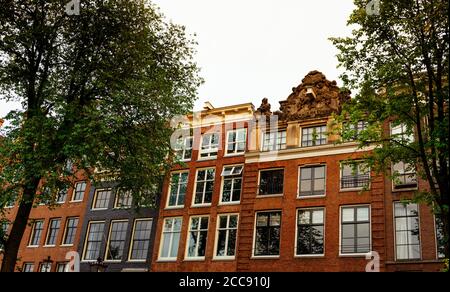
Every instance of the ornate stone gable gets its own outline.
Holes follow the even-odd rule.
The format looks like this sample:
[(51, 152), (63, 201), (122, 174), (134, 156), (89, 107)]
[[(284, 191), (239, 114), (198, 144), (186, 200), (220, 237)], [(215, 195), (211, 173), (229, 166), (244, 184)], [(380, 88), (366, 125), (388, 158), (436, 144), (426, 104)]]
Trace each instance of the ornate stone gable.
[(292, 94), (284, 101), (280, 101), (280, 111), (275, 112), (274, 114), (278, 115), (280, 120), (284, 120), (289, 121), (325, 117), (330, 115), (333, 113), (338, 113), (341, 109), (343, 104), (350, 99), (350, 91), (343, 91), (336, 85), (336, 81), (330, 81), (326, 79), (325, 75), (318, 71), (310, 71), (305, 77), (300, 85), (292, 89)]

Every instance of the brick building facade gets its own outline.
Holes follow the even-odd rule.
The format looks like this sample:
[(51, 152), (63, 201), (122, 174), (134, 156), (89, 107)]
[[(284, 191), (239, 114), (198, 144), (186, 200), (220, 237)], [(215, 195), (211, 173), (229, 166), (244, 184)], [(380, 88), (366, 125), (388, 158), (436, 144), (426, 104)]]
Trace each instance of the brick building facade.
[[(435, 219), (427, 206), (399, 203), (413, 196), (414, 190), (426, 188), (426, 184), (417, 179), (415, 174), (407, 171), (405, 165), (393, 166), (400, 174), (401, 182), (394, 182), (387, 176), (377, 174), (363, 166), (363, 156), (373, 148), (359, 149), (355, 142), (335, 143), (341, 137), (324, 134), (333, 128), (332, 116), (349, 97), (319, 72), (313, 71), (307, 75), (286, 101), (281, 102), (281, 111), (272, 113), (266, 99), (257, 111), (249, 104), (218, 108), (207, 105), (202, 112), (190, 117), (186, 127), (193, 131), (188, 142), (189, 157), (167, 176), (162, 195), (152, 267), (154, 271), (364, 271), (369, 262), (366, 258), (367, 252), (374, 251), (379, 255), (380, 271), (439, 271), (442, 267), (437, 248)], [(245, 151), (235, 152), (236, 129), (246, 133)], [(224, 193), (233, 193), (237, 181), (239, 191), (234, 195), (240, 199), (224, 203)], [(219, 138), (210, 156), (211, 145), (209, 136), (216, 131)], [(196, 197), (208, 197), (207, 204), (196, 204)], [(362, 122), (355, 126), (356, 130), (365, 126)], [(205, 167), (212, 174), (208, 181)], [(173, 204), (181, 196), (184, 202)], [(386, 123), (386, 131), (390, 131), (390, 124)], [(349, 160), (360, 163), (350, 165)]]

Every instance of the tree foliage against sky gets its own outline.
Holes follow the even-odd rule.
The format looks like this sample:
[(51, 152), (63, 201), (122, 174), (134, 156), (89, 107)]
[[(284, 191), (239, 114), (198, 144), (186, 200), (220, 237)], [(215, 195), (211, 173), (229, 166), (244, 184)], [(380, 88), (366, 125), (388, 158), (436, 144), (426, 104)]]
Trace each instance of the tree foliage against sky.
[(6, 118), (10, 125), (4, 130), (0, 146), (0, 210), (9, 201), (17, 197), (20, 204), (17, 217), (7, 240), (3, 270), (11, 269), (15, 263), (14, 254), (26, 226), (31, 206), (37, 202), (53, 203), (58, 190), (69, 186), (76, 170), (83, 170), (95, 180), (94, 171), (104, 171), (102, 179), (116, 181), (119, 187), (131, 190), (138, 201), (153, 201), (151, 191), (157, 187), (164, 172), (169, 167), (170, 137), (172, 129), (168, 127), (171, 118), (191, 111), (201, 79), (198, 75), (198, 68), (193, 60), (195, 42), (185, 35), (184, 27), (165, 22), (157, 8), (147, 1), (137, 0), (82, 0), (79, 15), (67, 15), (65, 7), (68, 0), (0, 0), (0, 99), (21, 101), (23, 109), (10, 113)]
[[(440, 0), (419, 0), (379, 1), (379, 10), (366, 10), (367, 1), (354, 0), (356, 7), (347, 23), (354, 28), (350, 37), (331, 39), (339, 51), (338, 58), (340, 66), (347, 70), (342, 76), (346, 86), (356, 91), (356, 96), (345, 108), (338, 121), (350, 120), (348, 124), (353, 124), (361, 120), (367, 121), (367, 129), (359, 134), (357, 140), (361, 146), (378, 145), (368, 160), (373, 168), (379, 171), (389, 170), (392, 163), (403, 161), (415, 166), (419, 177), (429, 183), (427, 188), (416, 191), (415, 200), (426, 202), (443, 222), (445, 239), (446, 254), (448, 258), (448, 221), (450, 181), (449, 170), (449, 93), (448, 89), (449, 57), (449, 38), (448, 1)], [(402, 124), (406, 126), (406, 136), (390, 136), (387, 121), (392, 121), (393, 127)], [(343, 133), (345, 139), (356, 135), (355, 130), (344, 126)], [(411, 135), (415, 135), (413, 140), (407, 139)], [(394, 181), (397, 174), (392, 175)]]

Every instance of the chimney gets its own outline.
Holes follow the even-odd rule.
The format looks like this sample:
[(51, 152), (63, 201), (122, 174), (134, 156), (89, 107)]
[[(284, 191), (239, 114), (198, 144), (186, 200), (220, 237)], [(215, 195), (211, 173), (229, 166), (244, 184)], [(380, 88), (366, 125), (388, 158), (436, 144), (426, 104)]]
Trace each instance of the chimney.
[(214, 109), (214, 106), (208, 101), (207, 100), (204, 104), (203, 109), (206, 110), (210, 110)]

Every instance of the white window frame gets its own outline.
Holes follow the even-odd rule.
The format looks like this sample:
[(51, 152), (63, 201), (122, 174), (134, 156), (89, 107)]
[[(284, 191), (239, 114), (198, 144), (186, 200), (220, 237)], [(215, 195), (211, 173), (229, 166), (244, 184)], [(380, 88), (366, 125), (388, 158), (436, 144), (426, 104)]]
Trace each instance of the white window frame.
[[(275, 131), (267, 131), (262, 133), (261, 152), (273, 152), (287, 149), (287, 129), (278, 129)], [(269, 145), (273, 147), (266, 147), (265, 141), (266, 142), (267, 141), (266, 136), (268, 135), (270, 136), (269, 141), (272, 141), (272, 137), (274, 142)], [(277, 143), (283, 138), (280, 138), (280, 133), (285, 133), (284, 135), (285, 143)]]
[[(111, 220), (109, 224), (109, 229), (108, 236), (106, 242), (105, 254), (103, 258), (105, 262), (121, 262), (125, 260), (126, 251), (128, 236), (129, 224), (129, 220), (127, 219), (121, 219), (123, 220), (118, 219), (120, 220)], [(122, 259), (116, 260), (118, 259), (108, 259), (108, 254), (110, 251), (110, 247), (113, 224), (116, 223), (124, 223), (126, 222), (127, 223), (127, 227), (125, 233), (125, 239), (123, 240), (124, 244), (124, 248), (122, 252)]]
[[(159, 241), (158, 262), (176, 262), (178, 257), (180, 247), (182, 231), (183, 221), (183, 217), (179, 216), (180, 217), (167, 217), (163, 219), (163, 224), (162, 224), (160, 240)], [(167, 219), (168, 220), (177, 220), (175, 219), (180, 219), (180, 225), (179, 238), (177, 250), (177, 255), (174, 257), (163, 257), (161, 256), (163, 248), (164, 242), (164, 232), (165, 234), (164, 227)], [(169, 254), (173, 246), (173, 234), (175, 233), (172, 228), (171, 232), (166, 232), (171, 234), (169, 242)]]
[[(304, 200), (304, 199), (317, 198), (321, 198), (326, 197), (327, 193), (327, 164), (312, 164), (310, 165), (301, 165), (298, 167), (298, 171), (297, 180), (298, 180), (297, 187), (297, 199)], [(314, 168), (317, 167), (324, 167), (324, 194), (318, 195), (305, 195), (301, 196), (300, 194), (301, 186), (301, 169), (304, 168)]]
[[(99, 211), (108, 210), (110, 204), (111, 198), (111, 197), (113, 194), (112, 189), (110, 188), (105, 188), (101, 189), (96, 189), (95, 192), (94, 197), (92, 202), (91, 211)], [(95, 207), (97, 202), (98, 196), (98, 192), (108, 192), (109, 190), (110, 194), (111, 195), (109, 195), (107, 207), (97, 208)]]
[[(240, 220), (239, 215), (239, 213), (225, 213), (221, 214), (218, 214), (217, 217), (216, 224), (216, 228), (214, 244), (214, 249), (213, 260), (235, 260), (238, 249), (239, 227)], [(235, 255), (233, 256), (218, 256), (217, 254), (219, 231), (226, 230), (226, 247), (225, 249), (226, 251), (229, 243), (229, 231), (232, 230), (236, 230), (235, 249)], [(229, 228), (230, 216), (237, 216), (237, 221), (236, 228)], [(227, 228), (220, 228), (220, 217), (224, 217), (225, 215), (227, 218)]]
[[(205, 133), (201, 135), (200, 147), (198, 153), (198, 160), (210, 160), (215, 159), (217, 158), (221, 143), (221, 136), (219, 132), (213, 132), (209, 133)], [(208, 146), (208, 149), (204, 150), (203, 149), (203, 139), (205, 135), (210, 135)], [(218, 139), (217, 148), (211, 148), (212, 145), (215, 145), (211, 143), (212, 137), (217, 134)], [(202, 154), (208, 154), (207, 156), (203, 157), (202, 158)], [(216, 153), (215, 155), (211, 155), (211, 153)]]
[[(120, 209), (122, 210), (131, 209), (133, 205), (133, 196), (131, 191), (122, 192), (124, 191), (119, 189), (116, 192), (115, 196), (114, 209)], [(129, 206), (119, 206), (119, 202), (121, 199), (121, 194), (132, 197), (131, 198), (131, 202)]]
[[(365, 189), (365, 187), (358, 187), (346, 188), (342, 188), (343, 168), (343, 167), (347, 165), (351, 165), (351, 164), (341, 161), (340, 164), (339, 173), (340, 171), (339, 182), (339, 191), (342, 192), (346, 192), (357, 191)], [(367, 186), (367, 190), (370, 190), (371, 188), (371, 169), (369, 165), (367, 168), (368, 169), (369, 181)], [(360, 164), (367, 164), (362, 160), (356, 160), (355, 163), (358, 164), (358, 169)]]
[[(135, 233), (136, 229), (136, 225), (138, 222), (145, 221), (149, 221), (150, 223), (151, 228), (150, 231), (149, 246), (150, 248), (151, 243), (151, 239), (153, 231), (153, 218), (149, 217), (150, 218), (143, 218), (135, 219), (133, 224), (133, 228), (130, 241), (129, 247), (128, 258), (127, 258), (129, 262), (145, 262), (148, 260), (146, 259), (132, 259), (131, 257), (133, 249), (134, 243)], [(147, 257), (148, 259), (149, 255), (151, 252), (149, 249), (147, 252)]]
[[(245, 155), (245, 154), (247, 150), (247, 128), (237, 128), (239, 129), (235, 129), (227, 131), (226, 136), (226, 144), (224, 152), (224, 156), (236, 156)], [(231, 143), (235, 143), (233, 144), (245, 143), (245, 146), (243, 151), (242, 152), (238, 152), (236, 146), (232, 153), (228, 153), (228, 145)], [(240, 141), (237, 139), (238, 135), (238, 132), (242, 132), (243, 131), (244, 133), (244, 141)], [(236, 141), (230, 142), (229, 137), (231, 133), (235, 132)]]
[(353, 208), (364, 207), (364, 206), (368, 207), (369, 211), (368, 217), (369, 217), (369, 252), (373, 249), (372, 234), (373, 230), (372, 225), (372, 217), (371, 204), (355, 204), (353, 205), (343, 205), (339, 206), (339, 242), (338, 246), (339, 252), (339, 257), (365, 257), (367, 253), (343, 253), (341, 252), (342, 238), (342, 209), (345, 208)]
[[(326, 134), (328, 131), (328, 129), (327, 124), (318, 124), (316, 125), (312, 125), (304, 126), (300, 128), (300, 135), (299, 139), (301, 149), (302, 148), (306, 148), (322, 146), (327, 145), (329, 144), (328, 137)], [(323, 128), (321, 127), (325, 127), (325, 143), (316, 145), (303, 145), (303, 131), (308, 129), (317, 128)], [(314, 141), (313, 139), (312, 141)]]
[(66, 240), (68, 224), (69, 220), (76, 219), (78, 219), (77, 226), (75, 231), (74, 242), (75, 242), (76, 234), (78, 231), (78, 229), (80, 221), (80, 217), (67, 217), (65, 221), (64, 229), (63, 234), (61, 241), (61, 246), (66, 247), (73, 246), (74, 244), (75, 243), (68, 244), (65, 243)]
[(35, 266), (33, 262), (25, 262), (22, 266), (22, 272), (25, 272), (25, 267), (27, 267), (25, 266), (31, 267), (30, 270), (31, 271), (26, 271), (27, 272), (34, 272), (34, 268)]
[[(90, 233), (91, 225), (94, 224), (98, 223), (102, 223), (104, 224), (102, 240), (101, 243), (103, 243), (105, 239), (104, 236), (106, 226), (107, 228), (106, 221), (101, 221), (89, 221), (88, 224), (85, 236), (83, 249), (82, 258), (81, 262), (90, 262), (96, 259), (85, 259), (86, 255), (88, 239)], [(101, 254), (101, 249), (100, 247), (99, 254), (100, 256)]]
[[(186, 201), (187, 193), (187, 189), (189, 182), (189, 170), (180, 170), (182, 171), (177, 171), (171, 172), (169, 180), (167, 196), (166, 200), (165, 209), (180, 209), (184, 208)], [(186, 195), (185, 193), (184, 204), (180, 205), (169, 206), (170, 197), (172, 189), (172, 181), (173, 175), (178, 175), (180, 176), (180, 178), (183, 173), (187, 173), (186, 190)], [(176, 201), (177, 203), (179, 199), (180, 189), (180, 183), (177, 184), (177, 190)]]
[[(45, 238), (44, 247), (55, 247), (57, 244), (58, 240), (58, 236), (60, 232), (62, 225), (62, 218), (51, 218), (49, 221), (47, 228), (47, 233)], [(50, 234), (51, 229), (51, 225), (53, 221), (59, 221), (59, 227), (56, 233), (55, 238), (55, 243), (53, 244), (48, 244), (48, 242)]]
[[(281, 248), (282, 236), (283, 234), (281, 229), (283, 224), (282, 219), (283, 221), (283, 210), (281, 209), (278, 209), (274, 210), (266, 210), (256, 211), (254, 214), (254, 220), (253, 237), (251, 251), (252, 249), (251, 255), (251, 259), (276, 259), (280, 258), (281, 252)], [(281, 215), (280, 222), (280, 237), (279, 241), (280, 241), (279, 255), (255, 255), (256, 236), (257, 222), (257, 217), (259, 213), (273, 213), (278, 211)]]
[[(194, 184), (194, 190), (192, 196), (191, 208), (192, 207), (208, 207), (212, 205), (212, 201), (214, 196), (214, 192), (216, 183), (215, 184), (216, 176), (216, 167), (214, 166), (215, 167), (211, 167), (201, 168), (197, 169), (196, 172)], [(204, 183), (202, 195), (202, 203), (196, 204), (195, 205), (195, 200), (197, 189), (198, 176), (200, 171), (207, 171), (211, 169), (214, 170), (213, 188), (213, 192), (211, 196), (211, 202), (209, 203), (204, 203), (206, 187), (206, 184), (207, 180), (204, 181)]]
[[(285, 187), (285, 168), (281, 167), (279, 168), (275, 168), (259, 169), (258, 172), (258, 178), (257, 183), (258, 181), (256, 193), (256, 198), (264, 198), (277, 197), (281, 197), (284, 195)], [(261, 176), (261, 172), (271, 171), (275, 171), (278, 170), (283, 170), (283, 192), (278, 194), (275, 194), (261, 195), (260, 192)]]
[[(403, 184), (397, 185), (396, 185), (394, 179), (391, 179), (391, 188), (392, 192), (399, 192), (413, 190), (417, 190), (418, 188), (418, 181), (417, 170), (414, 166), (415, 172), (416, 185), (414, 187), (396, 188), (396, 186), (401, 186)], [(394, 173), (394, 165), (398, 164), (399, 163), (403, 163), (405, 169), (405, 166), (410, 163), (408, 163), (402, 161), (395, 163), (391, 163), (391, 175), (395, 174)], [(402, 173), (398, 172), (400, 176), (408, 174), (409, 173)]]
[[(407, 141), (410, 143), (414, 142), (415, 141), (414, 132), (413, 130), (412, 136), (406, 136), (407, 126), (405, 123), (400, 123), (399, 125), (395, 126), (393, 126), (394, 122), (393, 121), (389, 123), (390, 127), (390, 137), (394, 138), (394, 135), (400, 135), (402, 139), (403, 140)], [(400, 128), (400, 133), (396, 134), (393, 133), (394, 130)]]
[[(185, 252), (184, 261), (204, 261), (206, 256), (207, 252), (208, 242), (210, 222), (210, 216), (208, 215), (194, 215), (189, 217), (189, 223), (187, 233), (187, 237), (185, 243), (186, 247), (185, 248)], [(198, 256), (190, 257), (188, 256), (189, 250), (189, 241), (192, 223), (192, 218), (199, 218), (199, 228), (201, 227), (201, 219), (204, 218), (208, 218), (208, 225), (206, 230), (207, 234), (206, 238), (205, 255), (205, 256)], [(204, 229), (200, 229), (193, 231), (198, 233), (204, 231)], [(198, 254), (198, 248), (199, 246), (197, 241), (196, 243), (197, 247), (196, 248), (196, 254)]]
[[(83, 181), (77, 181), (74, 185), (72, 192), (71, 200), (70, 201), (71, 203), (82, 202), (84, 199), (86, 194), (86, 190), (88, 186), (87, 181), (81, 180)], [(75, 196), (77, 191), (76, 190), (78, 185), (83, 183), (85, 184), (85, 188), (84, 190), (82, 199), (78, 200), (75, 200)]]
[[(231, 177), (231, 179), (234, 179), (238, 177), (238, 175), (235, 175), (223, 176), (225, 168), (230, 168), (230, 167), (234, 168), (238, 167), (242, 167), (242, 169), (239, 175), (240, 175), (241, 181), (241, 193), (240, 198), (242, 197), (243, 183), (243, 177), (244, 165), (242, 164), (237, 164), (233, 165), (224, 165), (222, 169), (221, 176), (220, 196), (219, 197), (219, 205), (239, 205), (241, 200), (237, 201), (231, 201), (234, 188), (234, 180), (232, 183), (232, 189), (231, 193), (230, 202), (224, 202), (222, 201), (223, 197), (224, 185), (225, 179), (228, 179), (228, 177)], [(232, 173), (234, 170), (233, 168)]]
[[(326, 207), (322, 206), (318, 207), (297, 208), (296, 211), (295, 234), (294, 253), (294, 258), (308, 258), (317, 257), (321, 258), (325, 257), (326, 252), (325, 247), (326, 249)], [(299, 211), (310, 211), (319, 210), (320, 208), (323, 212), (323, 253), (321, 254), (305, 254), (299, 255), (297, 254), (298, 234), (298, 229)]]
[[(192, 160), (192, 159), (194, 144), (194, 138), (193, 136), (189, 136), (187, 137), (179, 137), (184, 140), (182, 140), (182, 144), (180, 148), (176, 147), (175, 151), (177, 152), (177, 157), (179, 152), (180, 154), (181, 152), (181, 159), (178, 161), (187, 162)], [(186, 154), (186, 150), (187, 151), (189, 150), (191, 151), (191, 155), (189, 158), (185, 158)], [(187, 147), (187, 143), (190, 139), (191, 141), (191, 146), (189, 147)]]
[(393, 201), (392, 204), (393, 231), (394, 244), (393, 245), (394, 251), (395, 261), (399, 263), (407, 263), (413, 261), (419, 261), (423, 259), (422, 236), (423, 233), (421, 227), (421, 217), (420, 212), (421, 214), (420, 204), (415, 204), (417, 205), (418, 217), (419, 240), (420, 254), (420, 258), (418, 259), (398, 259), (397, 252), (397, 239), (396, 235), (397, 231), (396, 222), (395, 207), (396, 203), (402, 203), (399, 201)]
[[(43, 219), (36, 219), (38, 220), (34, 220), (34, 222), (33, 222), (30, 236), (29, 241), (27, 247), (39, 247), (40, 243), (42, 239), (42, 233), (44, 232), (45, 220)], [(36, 245), (32, 245), (31, 243), (33, 240), (35, 234), (36, 224), (38, 222), (42, 222), (42, 229), (39, 237), (38, 244)]]

